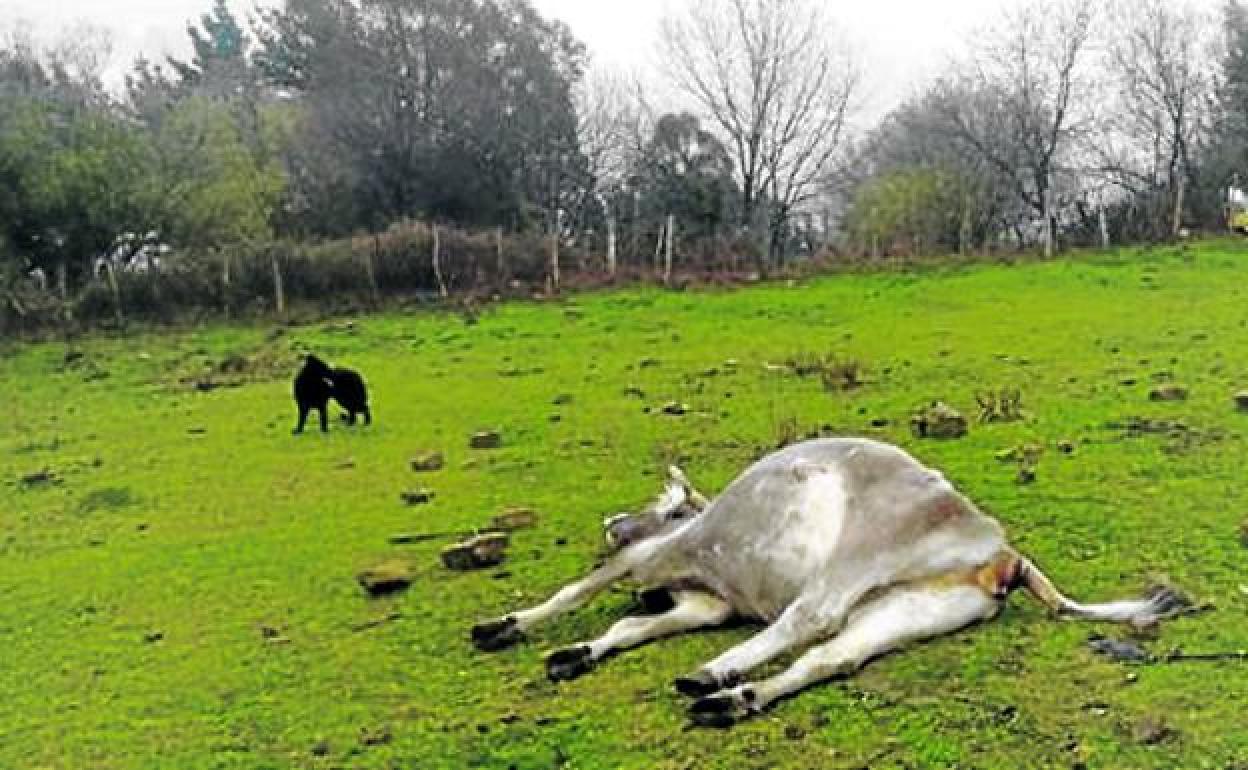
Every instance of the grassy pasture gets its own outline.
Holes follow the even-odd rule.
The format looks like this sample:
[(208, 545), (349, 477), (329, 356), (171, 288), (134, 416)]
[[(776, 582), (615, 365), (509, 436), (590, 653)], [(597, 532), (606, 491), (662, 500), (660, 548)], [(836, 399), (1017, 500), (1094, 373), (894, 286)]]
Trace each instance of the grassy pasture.
[[(632, 290), (492, 308), (473, 325), (456, 315), (389, 315), (268, 329), (224, 325), (83, 341), (69, 359), (64, 344), (8, 345), (0, 354), (0, 394), (9, 413), (0, 435), (0, 768), (859, 768), (1231, 768), (1248, 764), (1248, 663), (1208, 662), (1132, 667), (1096, 658), (1084, 644), (1089, 634), (1120, 629), (1054, 622), (1020, 594), (994, 623), (882, 659), (852, 678), (813, 689), (728, 732), (685, 730), (684, 701), (668, 683), (753, 632), (747, 627), (692, 634), (622, 654), (579, 681), (555, 686), (544, 679), (541, 653), (598, 634), (633, 604), (628, 591), (614, 592), (511, 651), (485, 656), (467, 644), (470, 623), (536, 601), (588, 568), (600, 549), (602, 515), (641, 504), (658, 491), (658, 469), (677, 458), (700, 487), (715, 491), (778, 439), (811, 431), (871, 435), (897, 442), (939, 469), (1009, 528), (1015, 542), (1077, 598), (1114, 597), (1166, 578), (1216, 609), (1169, 623), (1149, 649), (1215, 652), (1248, 649), (1248, 577), (1239, 529), (1248, 514), (1248, 419), (1230, 400), (1248, 384), (1248, 255), (1228, 243), (1070, 258), (1043, 264), (829, 278), (716, 293)], [(293, 437), (289, 374), (305, 349), (364, 371), (374, 396), (375, 425)], [(509, 505), (538, 511), (538, 527), (516, 533), (505, 565), (481, 573), (448, 573), (437, 561), (444, 540), (390, 546), (390, 535), (469, 532)], [(1026, 421), (974, 425), (963, 441), (918, 441), (906, 421), (915, 408), (940, 398), (974, 417), (976, 392), (1014, 387), (1021, 389)], [(862, 387), (841, 391), (766, 364), (828, 354), (862, 363)], [(353, 579), (358, 570), (395, 557), (415, 566), (413, 588), (391, 599), (368, 601)], [(1029, 442), (1046, 447), (1029, 486), (996, 453)], [(425, 449), (446, 453), (445, 470), (415, 475), (408, 460)], [(502, 431), (501, 450), (470, 451), (467, 436), (484, 427)], [(1149, 389), (1169, 381), (1191, 389), (1184, 402), (1152, 403)], [(423, 486), (436, 493), (431, 505), (406, 507), (399, 494)], [(684, 417), (659, 413), (672, 400), (690, 405)], [(1163, 720), (1170, 730), (1145, 736), (1148, 720)], [(52, 479), (21, 481), (46, 468)]]

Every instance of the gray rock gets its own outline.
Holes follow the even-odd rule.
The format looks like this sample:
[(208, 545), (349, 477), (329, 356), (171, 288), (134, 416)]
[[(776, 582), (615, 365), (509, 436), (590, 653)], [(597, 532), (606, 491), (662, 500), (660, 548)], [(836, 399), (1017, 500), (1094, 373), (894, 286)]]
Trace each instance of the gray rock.
[(357, 581), (369, 595), (375, 597), (389, 595), (408, 588), (412, 581), (412, 574), (410, 565), (404, 561), (390, 560), (360, 572), (357, 576)]
[(968, 431), (968, 421), (961, 413), (946, 404), (938, 401), (913, 416), (911, 420), (911, 427), (915, 436), (919, 438), (944, 439), (956, 439), (964, 437)]

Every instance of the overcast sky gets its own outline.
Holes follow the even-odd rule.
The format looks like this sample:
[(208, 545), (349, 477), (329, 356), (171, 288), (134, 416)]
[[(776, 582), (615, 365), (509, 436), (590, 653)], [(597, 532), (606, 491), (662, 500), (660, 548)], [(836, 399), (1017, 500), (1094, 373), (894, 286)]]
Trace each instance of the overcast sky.
[[(1002, 6), (1004, 0), (872, 0), (849, 2), (825, 0), (829, 13), (860, 52), (867, 76), (870, 113), (881, 113), (928, 75), (940, 69), (951, 53), (963, 47), (974, 32)], [(116, 47), (110, 79), (118, 83), (120, 74), (141, 50), (153, 59), (169, 53), (183, 54), (187, 48), (185, 26), (211, 6), (211, 0), (0, 0), (0, 32), (17, 20), (27, 20), (45, 38), (83, 22), (108, 29)], [(564, 20), (589, 47), (599, 62), (629, 70), (643, 69), (653, 61), (658, 26), (666, 8), (698, 0), (532, 0), (542, 14)], [(244, 16), (257, 6), (255, 0), (230, 0), (231, 7)], [(278, 0), (262, 0), (261, 5), (274, 5)]]

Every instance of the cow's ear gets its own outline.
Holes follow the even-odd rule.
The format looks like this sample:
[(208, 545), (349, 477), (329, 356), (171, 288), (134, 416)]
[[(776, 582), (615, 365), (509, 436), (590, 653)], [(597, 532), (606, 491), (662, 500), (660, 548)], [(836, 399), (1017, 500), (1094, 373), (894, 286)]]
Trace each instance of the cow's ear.
[(709, 504), (709, 500), (696, 489), (691, 483), (683, 471), (678, 467), (673, 465), (668, 468), (669, 476), (669, 485), (678, 486), (684, 491), (687, 500), (699, 511), (705, 509)]

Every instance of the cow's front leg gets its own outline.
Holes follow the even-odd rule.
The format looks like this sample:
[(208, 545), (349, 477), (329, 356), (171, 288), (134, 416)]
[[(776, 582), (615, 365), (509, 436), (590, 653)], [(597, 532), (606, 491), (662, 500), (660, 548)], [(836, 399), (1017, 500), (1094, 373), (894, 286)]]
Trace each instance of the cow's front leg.
[(522, 640), (526, 631), (553, 617), (579, 608), (614, 583), (626, 577), (639, 565), (659, 563), (669, 547), (665, 541), (645, 541), (619, 552), (584, 578), (561, 589), (544, 603), (531, 608), (518, 611), (499, 619), (480, 623), (472, 628), (471, 637), (475, 646), (484, 651), (501, 650)]
[(734, 614), (731, 606), (718, 597), (699, 591), (682, 591), (674, 594), (675, 604), (671, 609), (659, 615), (642, 617), (627, 617), (617, 622), (601, 637), (590, 642), (556, 651), (546, 659), (548, 677), (554, 681), (569, 680), (585, 674), (600, 660), (614, 652), (634, 647), (655, 639), (700, 628), (719, 625), (727, 621)]
[(952, 587), (911, 587), (897, 588), (854, 611), (841, 634), (806, 653), (785, 671), (771, 678), (726, 689), (697, 701), (691, 706), (690, 714), (694, 723), (703, 726), (726, 727), (747, 716), (758, 712), (777, 700), (818, 682), (855, 671), (869, 660), (913, 642), (945, 634), (993, 616), (1001, 606), (999, 601), (976, 585), (957, 585)]

